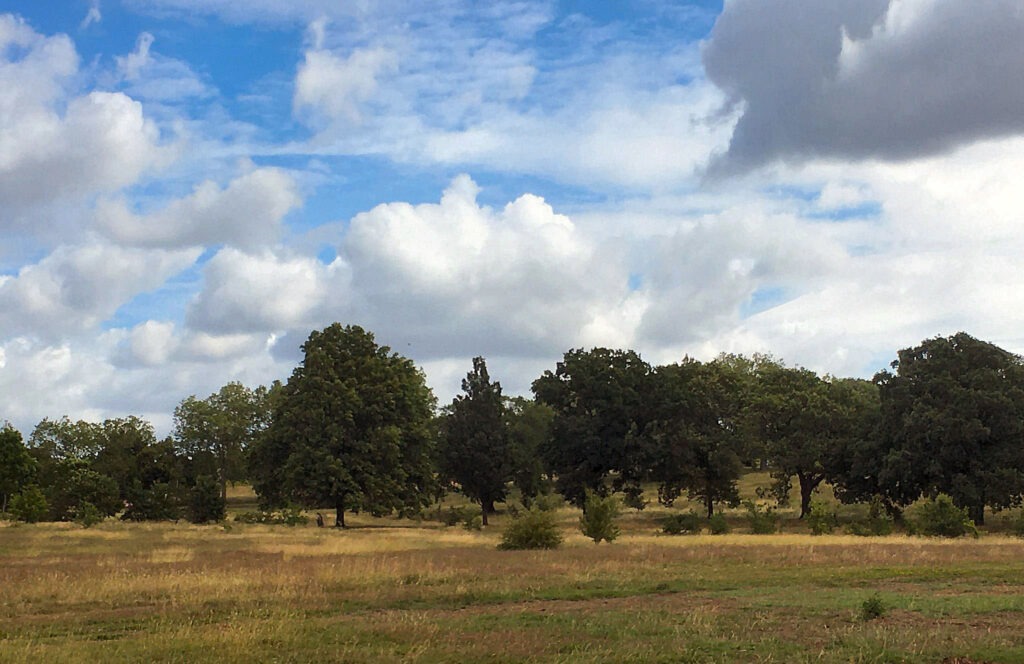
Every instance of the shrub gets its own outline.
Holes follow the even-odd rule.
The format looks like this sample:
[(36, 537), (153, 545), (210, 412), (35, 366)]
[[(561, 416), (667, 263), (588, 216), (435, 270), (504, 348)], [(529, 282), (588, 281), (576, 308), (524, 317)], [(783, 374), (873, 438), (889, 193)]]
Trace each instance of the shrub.
[(966, 509), (958, 508), (947, 494), (940, 494), (921, 505), (911, 523), (914, 534), (953, 538), (968, 535), (978, 538), (978, 532), (973, 521), (969, 517)]
[(878, 594), (876, 593), (864, 601), (861, 606), (859, 616), (861, 620), (866, 622), (878, 618), (883, 617), (886, 611), (886, 607)]
[(869, 512), (867, 519), (849, 524), (846, 529), (849, 534), (860, 536), (885, 536), (892, 533), (894, 526), (892, 517), (888, 514), (880, 497), (875, 496), (870, 503)]
[(698, 534), (702, 531), (703, 525), (700, 516), (693, 512), (687, 513), (673, 514), (663, 519), (662, 532), (671, 535), (690, 534)]
[(475, 511), (467, 508), (450, 506), (445, 510), (438, 510), (438, 519), (446, 526), (450, 527), (461, 523), (465, 523), (467, 519), (471, 518)]
[(189, 520), (193, 523), (203, 523), (222, 520), (225, 515), (226, 504), (220, 493), (220, 487), (215, 479), (207, 475), (201, 475), (196, 478), (196, 482), (189, 494)]
[(96, 506), (91, 503), (86, 501), (79, 505), (75, 511), (74, 521), (85, 528), (89, 528), (103, 521), (105, 517), (101, 513)]
[(534, 501), (534, 507), (540, 511), (551, 512), (558, 510), (565, 505), (565, 499), (559, 494), (551, 493), (537, 496)]
[(464, 529), (468, 531), (482, 531), (482, 515), (478, 513), (477, 514), (473, 514), (465, 519), (462, 524)]
[(619, 514), (620, 508), (618, 500), (613, 496), (603, 497), (588, 491), (586, 497), (583, 515), (580, 518), (580, 527), (583, 534), (592, 539), (595, 543), (599, 543), (603, 540), (609, 542), (613, 541), (620, 535), (620, 530), (615, 521)]
[(498, 548), (504, 550), (539, 549), (555, 549), (561, 544), (562, 538), (559, 532), (552, 513), (535, 508), (524, 512), (517, 517), (510, 521), (502, 535), (502, 540)]
[(812, 501), (809, 513), (807, 516), (807, 522), (813, 535), (831, 534), (838, 525), (838, 518), (835, 512), (826, 503), (819, 501)]
[(8, 506), (10, 512), (17, 520), (29, 523), (36, 523), (45, 518), (49, 510), (46, 498), (42, 491), (37, 486), (31, 485), (12, 497)]
[(181, 499), (168, 483), (157, 482), (147, 489), (141, 489), (136, 492), (122, 517), (122, 520), (139, 521), (151, 521), (178, 520), (181, 516)]
[(302, 512), (300, 507), (290, 506), (277, 511), (264, 510), (252, 512), (252, 511), (239, 514), (234, 517), (235, 522), (253, 524), (284, 525), (290, 526), (305, 525), (310, 520)]
[(778, 525), (778, 516), (771, 507), (762, 507), (751, 501), (746, 501), (744, 505), (747, 511), (747, 518), (752, 534), (771, 534), (776, 532)]
[(1012, 521), (1011, 526), (1011, 533), (1018, 537), (1024, 538), (1024, 510), (1018, 514), (1015, 520)]
[(720, 513), (715, 513), (708, 521), (711, 534), (717, 535), (730, 533), (731, 529), (724, 515)]

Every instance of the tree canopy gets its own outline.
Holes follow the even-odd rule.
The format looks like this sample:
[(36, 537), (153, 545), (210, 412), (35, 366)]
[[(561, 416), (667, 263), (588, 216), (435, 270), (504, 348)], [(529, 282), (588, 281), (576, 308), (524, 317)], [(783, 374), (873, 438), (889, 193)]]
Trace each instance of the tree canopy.
[(409, 360), (376, 343), (372, 334), (359, 327), (336, 324), (312, 333), (303, 346), (304, 358), (281, 391), (269, 430), (255, 443), (251, 466), (255, 487), (267, 502), (290, 500), (312, 507), (330, 507), (336, 509), (336, 525), (343, 528), (345, 510), (364, 510), (376, 514), (412, 512), (427, 504), (437, 489), (432, 467), (433, 445), (432, 423), (434, 399), (420, 370)]

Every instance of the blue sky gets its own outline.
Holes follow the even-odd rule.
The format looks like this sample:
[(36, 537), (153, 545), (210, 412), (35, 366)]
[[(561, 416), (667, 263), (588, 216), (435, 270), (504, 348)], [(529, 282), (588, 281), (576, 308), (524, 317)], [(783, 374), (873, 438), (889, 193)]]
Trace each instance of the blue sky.
[(484, 355), (508, 392), (521, 393), (569, 347), (633, 347), (654, 363), (727, 352), (768, 352), (825, 374), (869, 376), (904, 346), (962, 329), (1016, 351), (1023, 351), (1020, 216), (1024, 203), (1013, 175), (1024, 166), (1023, 20), (1013, 0), (969, 6), (955, 0), (731, 0), (727, 2), (541, 2), (257, 0), (73, 0), (0, 2), (0, 198), (0, 416), (27, 431), (43, 417), (143, 415), (167, 432), (174, 405), (189, 394), (206, 395), (232, 379), (252, 385), (288, 377), (309, 330), (337, 321), (360, 324), (421, 364), (440, 399), (450, 399), (473, 356)]

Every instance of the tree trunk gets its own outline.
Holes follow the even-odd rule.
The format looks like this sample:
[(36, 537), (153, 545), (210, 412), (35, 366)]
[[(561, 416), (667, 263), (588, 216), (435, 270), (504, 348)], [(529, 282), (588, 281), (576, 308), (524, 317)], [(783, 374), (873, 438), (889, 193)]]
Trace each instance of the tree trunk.
[(335, 528), (346, 528), (344, 511), (345, 513), (344, 502), (344, 498), (339, 496), (336, 500), (336, 517)]
[(969, 508), (969, 516), (974, 521), (975, 525), (982, 526), (984, 525), (984, 504), (979, 505), (971, 505)]
[(797, 475), (800, 483), (801, 503), (800, 520), (809, 514), (811, 500), (814, 489), (819, 485), (823, 478), (808, 474), (798, 473)]
[(712, 496), (708, 495), (705, 500), (706, 507), (707, 513), (707, 518), (710, 520), (713, 516), (713, 504), (714, 502)]
[(486, 503), (482, 501), (481, 505), (482, 525), (485, 526), (489, 526), (488, 519), (488, 510), (486, 507)]

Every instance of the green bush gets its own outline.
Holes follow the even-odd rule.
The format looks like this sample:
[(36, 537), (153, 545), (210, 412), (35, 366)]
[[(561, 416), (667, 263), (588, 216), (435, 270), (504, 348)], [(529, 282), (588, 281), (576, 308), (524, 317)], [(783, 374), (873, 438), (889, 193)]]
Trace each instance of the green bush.
[(458, 507), (450, 506), (445, 510), (438, 510), (438, 518), (444, 525), (449, 527), (464, 523), (477, 511), (463, 507)]
[(85, 528), (89, 528), (103, 521), (105, 517), (93, 503), (85, 501), (76, 508), (74, 520)]
[(521, 512), (519, 516), (510, 521), (502, 535), (502, 540), (498, 548), (504, 550), (539, 549), (555, 549), (563, 542), (552, 513), (535, 508), (530, 510)]
[(45, 496), (38, 486), (31, 485), (12, 497), (8, 505), (9, 511), (15, 519), (29, 523), (35, 523), (44, 519), (49, 511), (49, 507)]
[(171, 486), (166, 483), (157, 482), (147, 489), (137, 489), (122, 517), (122, 520), (137, 521), (175, 521), (181, 518), (181, 501), (179, 496)]
[(196, 482), (189, 493), (188, 518), (193, 523), (204, 523), (224, 520), (226, 508), (225, 502), (221, 495), (220, 486), (214, 478), (206, 475), (196, 477)]
[(778, 527), (778, 516), (771, 507), (762, 507), (751, 501), (746, 501), (744, 505), (747, 511), (747, 520), (752, 534), (772, 534), (776, 532)]
[(300, 507), (290, 506), (277, 511), (272, 511), (266, 510), (245, 512), (235, 516), (234, 520), (240, 523), (295, 526), (298, 525), (305, 525), (310, 520), (302, 512)]
[(620, 529), (615, 523), (620, 511), (619, 501), (613, 496), (603, 497), (588, 491), (586, 497), (583, 515), (580, 518), (580, 527), (583, 534), (597, 543), (603, 541), (612, 542), (620, 535)]
[(476, 513), (468, 517), (464, 520), (462, 525), (465, 530), (470, 531), (482, 531), (482, 514)]
[(565, 500), (560, 494), (550, 493), (540, 495), (535, 498), (533, 505), (537, 510), (548, 512), (556, 511), (565, 505)]
[(876, 593), (864, 601), (861, 606), (859, 616), (862, 621), (866, 622), (878, 618), (883, 617), (887, 610), (880, 596)]
[(834, 510), (831, 509), (829, 505), (821, 501), (812, 501), (809, 513), (806, 518), (809, 527), (813, 535), (820, 535), (832, 533), (838, 525), (838, 518)]
[(876, 495), (870, 503), (868, 517), (864, 520), (857, 521), (848, 525), (846, 531), (850, 534), (858, 536), (885, 536), (892, 533), (894, 526), (893, 520), (886, 510), (881, 498)]
[(1011, 523), (1011, 533), (1017, 537), (1024, 538), (1024, 511), (1021, 511), (1015, 519)]
[(720, 513), (715, 513), (708, 521), (708, 523), (711, 534), (716, 535), (729, 533), (731, 529), (724, 515)]
[(952, 498), (945, 494), (940, 494), (934, 498), (930, 499), (919, 507), (911, 521), (912, 533), (921, 535), (954, 538), (966, 535), (978, 537), (978, 532), (974, 523), (969, 517), (966, 509), (958, 508), (953, 502)]
[(690, 534), (699, 534), (703, 528), (703, 522), (699, 515), (693, 512), (668, 515), (662, 523), (662, 533), (673, 535)]

